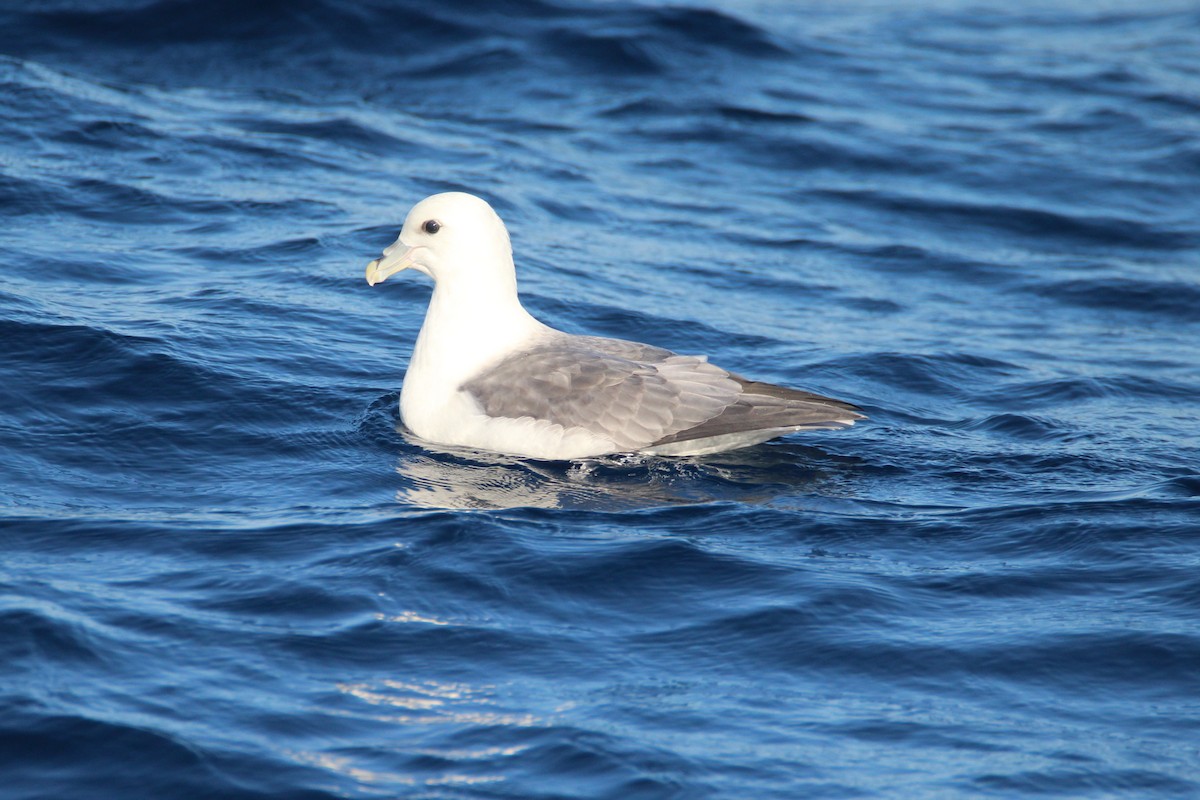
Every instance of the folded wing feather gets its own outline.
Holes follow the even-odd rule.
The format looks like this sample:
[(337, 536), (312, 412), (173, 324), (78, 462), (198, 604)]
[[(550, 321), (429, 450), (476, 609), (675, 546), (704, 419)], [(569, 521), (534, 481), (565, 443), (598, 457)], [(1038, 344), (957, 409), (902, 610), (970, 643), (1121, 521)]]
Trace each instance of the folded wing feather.
[(461, 386), (476, 399), (489, 417), (542, 419), (567, 429), (580, 428), (612, 440), (619, 450), (634, 451), (654, 446), (752, 430), (837, 428), (863, 417), (853, 405), (814, 394), (747, 380), (708, 363), (703, 357), (678, 355), (662, 348), (621, 340), (559, 334), (523, 352), (508, 357)]

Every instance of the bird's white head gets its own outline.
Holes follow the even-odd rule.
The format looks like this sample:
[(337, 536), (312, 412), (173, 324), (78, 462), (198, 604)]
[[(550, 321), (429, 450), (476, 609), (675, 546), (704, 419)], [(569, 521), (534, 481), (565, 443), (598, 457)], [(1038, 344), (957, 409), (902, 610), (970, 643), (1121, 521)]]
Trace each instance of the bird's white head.
[(398, 239), (383, 251), (383, 255), (367, 264), (366, 280), (372, 286), (411, 266), (438, 281), (491, 281), (497, 278), (515, 284), (511, 245), (504, 223), (487, 202), (473, 195), (459, 192), (449, 192), (430, 196), (416, 204), (407, 215)]

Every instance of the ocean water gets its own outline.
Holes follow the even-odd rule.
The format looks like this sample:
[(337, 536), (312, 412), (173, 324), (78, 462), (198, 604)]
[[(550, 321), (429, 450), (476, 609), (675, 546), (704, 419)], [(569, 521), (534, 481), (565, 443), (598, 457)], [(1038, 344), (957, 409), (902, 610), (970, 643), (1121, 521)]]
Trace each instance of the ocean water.
[[(698, 798), (1198, 797), (1200, 792), (1200, 13), (1194, 2), (790, 2), (783, 0), (517, 0), (434, 3), (334, 0), (47, 0), (0, 5), (0, 797), (7, 798)], [(422, 196), (466, 189), (491, 200), (511, 228), (525, 305), (553, 326), (702, 353), (740, 373), (857, 402), (871, 418), (848, 431), (799, 435), (717, 457), (552, 463), (425, 448), (399, 425), (397, 395), (431, 287), (415, 274), (369, 289), (362, 274)]]

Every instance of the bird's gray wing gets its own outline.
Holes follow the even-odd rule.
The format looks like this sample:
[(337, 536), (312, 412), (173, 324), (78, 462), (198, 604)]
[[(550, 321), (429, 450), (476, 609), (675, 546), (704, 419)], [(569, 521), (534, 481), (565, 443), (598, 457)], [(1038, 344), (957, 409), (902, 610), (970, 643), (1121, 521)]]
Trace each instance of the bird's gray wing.
[[(594, 336), (564, 334), (562, 340), (573, 346), (587, 349), (629, 360), (646, 363), (658, 363), (679, 355), (667, 349), (634, 341)], [(707, 361), (707, 356), (690, 356), (700, 361)]]
[(739, 384), (739, 394), (735, 401), (724, 408), (716, 415), (695, 426), (669, 433), (653, 443), (655, 446), (757, 430), (795, 431), (844, 428), (865, 417), (856, 405), (809, 392), (746, 379), (730, 373), (730, 378)]
[(569, 428), (580, 428), (610, 439), (620, 450), (638, 450), (711, 420), (736, 401), (742, 386), (725, 371), (706, 362), (703, 358), (677, 355), (660, 348), (617, 340), (565, 336), (507, 357), (466, 382), (461, 388), (475, 398), (488, 416), (545, 420)]

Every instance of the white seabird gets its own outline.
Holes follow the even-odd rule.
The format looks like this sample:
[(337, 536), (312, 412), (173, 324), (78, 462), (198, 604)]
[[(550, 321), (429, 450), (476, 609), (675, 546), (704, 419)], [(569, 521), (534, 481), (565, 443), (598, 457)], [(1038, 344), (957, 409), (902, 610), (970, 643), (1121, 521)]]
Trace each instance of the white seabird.
[(430, 442), (548, 460), (578, 459), (614, 453), (643, 453), (674, 456), (700, 455), (748, 446), (795, 431), (844, 428), (865, 417), (855, 405), (812, 393), (749, 380), (710, 364), (705, 356), (688, 356), (632, 341), (568, 334), (539, 322), (520, 305), (510, 239), (502, 221), (488, 203), (470, 194), (453, 192), (430, 196), (410, 210), (397, 240), (366, 266), (366, 279), (372, 286), (409, 267), (430, 276), (436, 283), (401, 389), (401, 419), (415, 435)]

